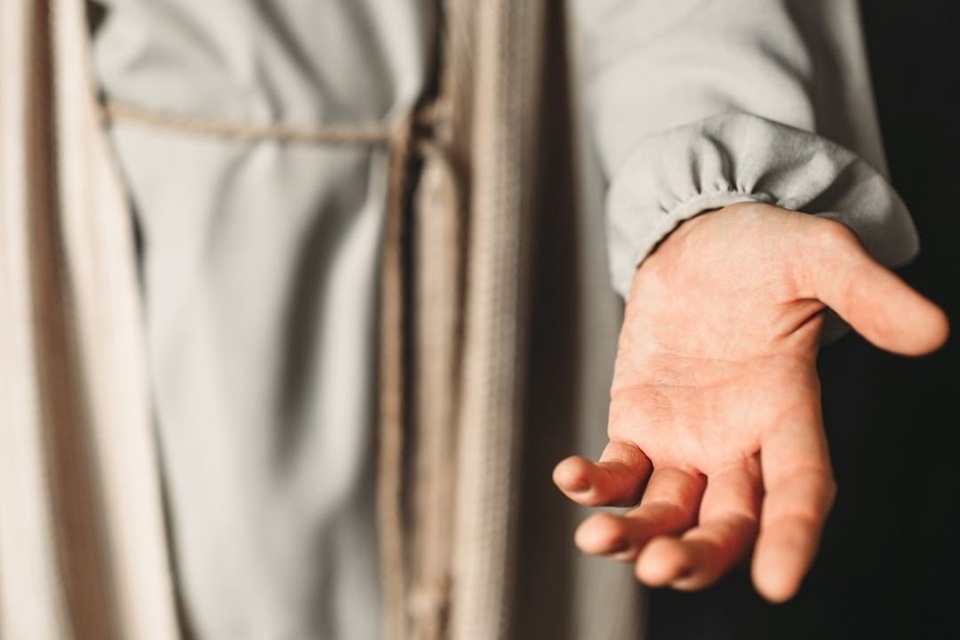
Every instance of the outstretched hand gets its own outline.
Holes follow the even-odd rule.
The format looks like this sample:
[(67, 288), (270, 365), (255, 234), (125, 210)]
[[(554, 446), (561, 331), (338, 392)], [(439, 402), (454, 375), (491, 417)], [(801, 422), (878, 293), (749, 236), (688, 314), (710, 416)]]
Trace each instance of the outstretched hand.
[(553, 481), (571, 500), (589, 506), (637, 506), (624, 514), (598, 512), (580, 524), (575, 542), (585, 552), (634, 563), (637, 578), (648, 585), (690, 590), (705, 588), (752, 553), (752, 575), (757, 590), (770, 601), (779, 602), (793, 597), (813, 560), (835, 490), (821, 416), (816, 360), (825, 308), (830, 307), (875, 346), (903, 355), (921, 355), (939, 348), (946, 340), (949, 325), (943, 312), (870, 257), (853, 233), (842, 223), (752, 202), (733, 206), (686, 221), (651, 254), (636, 273), (621, 333), (612, 388), (608, 432), (609, 442), (597, 463), (575, 456), (559, 463)]

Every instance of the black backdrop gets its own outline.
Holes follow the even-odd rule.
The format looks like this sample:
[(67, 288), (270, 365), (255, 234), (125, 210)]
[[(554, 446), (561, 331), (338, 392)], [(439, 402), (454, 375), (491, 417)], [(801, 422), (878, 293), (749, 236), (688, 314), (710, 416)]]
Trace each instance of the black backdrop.
[[(956, 336), (938, 354), (920, 359), (899, 358), (877, 351), (853, 335), (822, 351), (820, 369), (824, 384), (824, 411), (840, 491), (819, 558), (799, 597), (784, 606), (766, 605), (753, 592), (743, 570), (706, 593), (690, 595), (656, 591), (650, 606), (651, 640), (703, 640), (960, 639), (960, 395), (960, 358)], [(922, 256), (900, 272), (906, 280), (947, 309), (955, 334), (960, 334), (960, 5), (960, 0), (861, 0), (882, 128), (894, 184), (911, 208), (921, 236)]]

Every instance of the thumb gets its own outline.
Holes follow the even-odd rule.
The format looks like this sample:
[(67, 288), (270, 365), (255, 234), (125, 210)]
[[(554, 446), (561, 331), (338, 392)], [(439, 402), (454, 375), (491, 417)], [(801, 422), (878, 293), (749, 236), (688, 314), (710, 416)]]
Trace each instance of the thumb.
[(852, 231), (843, 225), (831, 226), (819, 244), (819, 259), (814, 261), (811, 275), (816, 297), (842, 317), (857, 332), (876, 346), (901, 355), (923, 355), (936, 350), (946, 342), (949, 334), (949, 323), (946, 315), (942, 309), (913, 289), (894, 273), (871, 257)]

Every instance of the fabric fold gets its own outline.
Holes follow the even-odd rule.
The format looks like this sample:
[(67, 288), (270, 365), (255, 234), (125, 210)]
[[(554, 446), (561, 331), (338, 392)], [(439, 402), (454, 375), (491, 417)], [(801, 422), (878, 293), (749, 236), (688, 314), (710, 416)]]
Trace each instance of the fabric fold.
[(741, 202), (757, 201), (840, 221), (852, 229), (875, 258), (890, 267), (901, 266), (915, 257), (919, 249), (918, 237), (907, 207), (883, 175), (852, 151), (817, 134), (745, 113), (726, 113), (645, 138), (614, 176), (609, 187), (606, 205), (610, 268), (614, 289), (626, 300), (635, 269), (676, 226), (699, 214)]

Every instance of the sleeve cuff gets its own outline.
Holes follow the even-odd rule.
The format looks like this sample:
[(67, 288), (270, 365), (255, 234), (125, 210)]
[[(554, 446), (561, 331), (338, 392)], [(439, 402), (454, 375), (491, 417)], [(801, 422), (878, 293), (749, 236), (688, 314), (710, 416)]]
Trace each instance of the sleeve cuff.
[[(607, 196), (608, 244), (612, 279), (615, 290), (626, 300), (635, 270), (663, 238), (684, 221), (706, 211), (741, 202), (756, 201), (837, 220), (853, 229), (873, 257), (892, 268), (910, 262), (920, 249), (917, 234), (905, 204), (882, 174), (849, 150), (816, 134), (750, 115), (734, 113), (721, 115), (644, 139), (613, 177)], [(824, 335), (825, 341), (842, 333), (842, 325), (831, 321)]]

